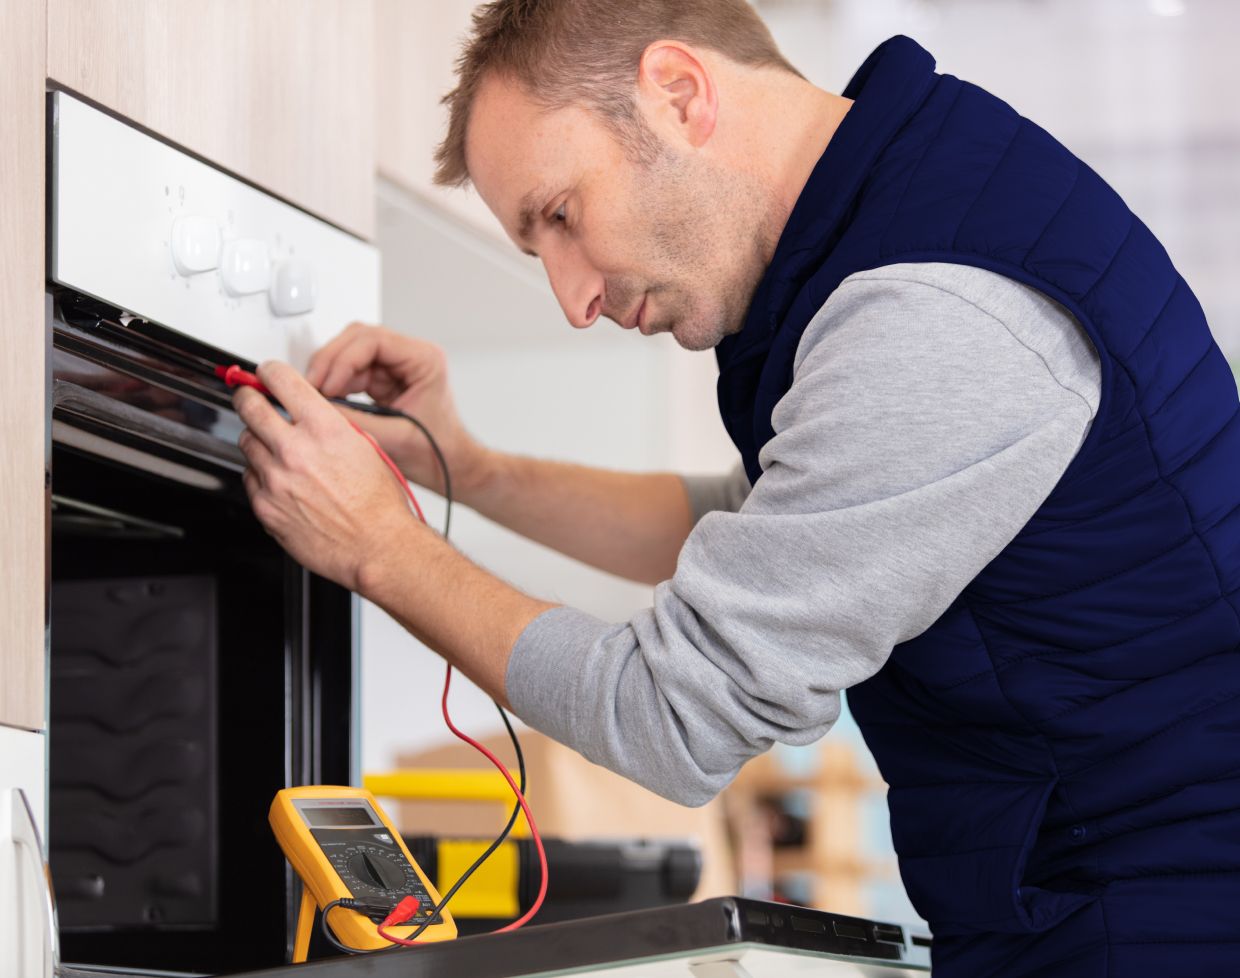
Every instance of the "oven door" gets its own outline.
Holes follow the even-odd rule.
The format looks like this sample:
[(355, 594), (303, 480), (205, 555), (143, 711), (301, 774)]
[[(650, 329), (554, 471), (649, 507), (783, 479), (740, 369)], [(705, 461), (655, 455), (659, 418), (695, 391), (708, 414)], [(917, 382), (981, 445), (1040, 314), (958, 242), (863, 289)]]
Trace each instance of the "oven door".
[(272, 797), (286, 785), (356, 782), (356, 598), (295, 564), (261, 528), (251, 514), (240, 478), (244, 462), (235, 444), (240, 425), (226, 392), (204, 367), (219, 353), (70, 293), (58, 292), (49, 303), (53, 344), (51, 389), (49, 845), (64, 962), (118, 973), (219, 974), (279, 965), (287, 960), (298, 891), (265, 819)]

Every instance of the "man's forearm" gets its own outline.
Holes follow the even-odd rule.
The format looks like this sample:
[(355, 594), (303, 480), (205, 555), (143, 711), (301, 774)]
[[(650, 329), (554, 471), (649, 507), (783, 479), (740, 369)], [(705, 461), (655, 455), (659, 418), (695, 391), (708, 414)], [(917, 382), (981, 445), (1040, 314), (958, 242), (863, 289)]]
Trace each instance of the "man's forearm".
[(360, 573), (356, 591), (385, 610), (409, 632), (452, 664), (502, 705), (507, 706), (505, 679), (510, 651), (525, 627), (543, 612), (555, 606), (526, 595), (483, 570), (422, 525), (408, 519), (386, 536), (383, 548), (369, 556)]
[(632, 474), (517, 456), (488, 451), (477, 476), (461, 487), (460, 501), (511, 530), (591, 565), (629, 579), (654, 584), (672, 577), (680, 549), (692, 528), (692, 516), (683, 483), (675, 474)]

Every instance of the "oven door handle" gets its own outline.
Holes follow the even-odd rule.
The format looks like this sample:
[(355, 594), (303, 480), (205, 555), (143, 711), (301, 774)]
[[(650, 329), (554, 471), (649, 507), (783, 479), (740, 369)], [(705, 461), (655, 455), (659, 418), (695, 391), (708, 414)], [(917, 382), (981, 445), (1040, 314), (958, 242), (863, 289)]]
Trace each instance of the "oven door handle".
[(37, 876), (41, 876), (43, 880), (40, 904), (43, 923), (42, 958), (42, 969), (40, 973), (45, 978), (54, 978), (60, 971), (59, 937), (55, 901), (50, 868), (44, 857), (41, 839), (33, 813), (25, 793), (21, 788), (13, 788), (11, 792), (11, 802), (12, 840), (18, 848), (27, 853)]
[(236, 444), (118, 400), (96, 391), (57, 378), (53, 380), (52, 395), (53, 418), (78, 419), (129, 435), (139, 441), (171, 448), (180, 452), (239, 471), (245, 468), (246, 461)]

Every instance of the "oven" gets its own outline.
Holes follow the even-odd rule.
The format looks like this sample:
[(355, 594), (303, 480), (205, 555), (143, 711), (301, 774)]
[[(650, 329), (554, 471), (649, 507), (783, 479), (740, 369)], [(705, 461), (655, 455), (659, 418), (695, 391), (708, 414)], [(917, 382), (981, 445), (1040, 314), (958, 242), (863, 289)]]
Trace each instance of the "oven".
[(240, 480), (244, 463), (235, 441), (241, 427), (215, 366), (278, 357), (303, 368), (311, 351), (353, 319), (378, 319), (378, 257), (373, 247), (62, 91), (49, 96), (48, 386), (49, 710), (48, 845), (63, 962), (116, 974), (223, 974), (286, 962), (299, 891), (266, 822), (275, 792), (293, 784), (357, 784), (357, 602), (355, 596), (299, 567), (253, 518)]

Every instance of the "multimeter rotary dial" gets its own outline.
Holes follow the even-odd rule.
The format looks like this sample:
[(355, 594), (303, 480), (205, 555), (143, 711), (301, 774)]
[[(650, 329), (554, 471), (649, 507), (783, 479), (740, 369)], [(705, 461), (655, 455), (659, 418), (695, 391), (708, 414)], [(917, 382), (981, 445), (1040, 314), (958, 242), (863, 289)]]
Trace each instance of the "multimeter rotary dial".
[(359, 845), (350, 853), (341, 874), (345, 883), (359, 896), (363, 895), (358, 891), (376, 891), (397, 894), (407, 894), (421, 889), (421, 883), (413, 869), (403, 857), (395, 856), (390, 851), (378, 846)]
[(393, 890), (403, 889), (408, 881), (405, 868), (388, 854), (376, 849), (372, 851), (364, 850), (354, 855), (349, 859), (348, 868), (351, 874), (359, 881), (366, 885), (380, 889)]

